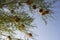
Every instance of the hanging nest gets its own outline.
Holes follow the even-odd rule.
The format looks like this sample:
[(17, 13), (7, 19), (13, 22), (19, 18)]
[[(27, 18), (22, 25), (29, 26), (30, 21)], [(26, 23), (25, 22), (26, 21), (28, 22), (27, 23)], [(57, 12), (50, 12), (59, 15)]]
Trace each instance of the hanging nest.
[(31, 38), (32, 37), (32, 33), (28, 33), (27, 32), (26, 37)]
[(39, 9), (39, 11), (41, 14), (44, 10), (43, 9)]
[(49, 10), (39, 9), (39, 13), (42, 15), (46, 15), (49, 14), (50, 11)]
[(18, 27), (19, 30), (21, 31), (25, 31), (25, 27), (24, 24), (20, 24)]
[(15, 15), (13, 18), (15, 22), (19, 22), (20, 18), (19, 17)]
[(8, 36), (7, 38), (8, 40), (12, 40), (11, 36)]
[(35, 5), (33, 5), (32, 8), (35, 9), (38, 7)]
[(34, 2), (31, 0), (27, 0), (26, 3), (28, 5), (30, 5)]

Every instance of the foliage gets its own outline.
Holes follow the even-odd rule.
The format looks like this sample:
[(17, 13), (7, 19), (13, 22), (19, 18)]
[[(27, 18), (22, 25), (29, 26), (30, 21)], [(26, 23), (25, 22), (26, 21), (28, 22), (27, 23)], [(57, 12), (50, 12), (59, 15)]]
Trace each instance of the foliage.
[[(32, 10), (35, 10), (38, 9), (39, 11), (38, 12), (39, 12), (39, 15), (41, 15), (42, 16), (42, 18), (44, 20), (45, 24), (47, 24), (47, 20), (46, 19), (48, 16), (51, 16), (52, 13), (54, 13), (50, 8), (52, 7), (52, 5), (58, 0), (53, 0), (51, 2), (48, 2), (46, 0), (0, 0), (0, 34), (4, 35), (2, 33), (7, 32), (7, 33), (12, 35), (16, 33), (14, 32), (15, 30), (19, 30), (25, 33), (25, 34), (29, 34), (27, 31), (26, 27), (27, 28), (27, 25), (28, 27), (33, 27), (33, 25), (30, 24), (34, 21), (34, 18), (29, 15), (29, 13), (26, 13), (26, 11), (24, 11), (24, 9), (22, 7), (24, 7), (23, 2), (25, 4), (28, 5), (29, 10), (33, 14), (33, 11)], [(21, 8), (20, 10), (22, 10), (23, 9), (23, 12), (20, 11), (21, 12), (17, 11), (18, 9)], [(32, 35), (31, 32), (29, 36), (31, 37), (30, 35)], [(7, 12), (6, 10), (8, 10)]]

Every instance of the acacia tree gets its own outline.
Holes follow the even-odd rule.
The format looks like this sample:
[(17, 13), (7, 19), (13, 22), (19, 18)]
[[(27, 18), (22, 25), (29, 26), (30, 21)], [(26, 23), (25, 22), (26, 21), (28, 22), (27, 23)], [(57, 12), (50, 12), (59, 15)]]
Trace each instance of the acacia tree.
[[(57, 2), (56, 1), (58, 1), (58, 0), (53, 0), (49, 2), (49, 1), (46, 0), (0, 0), (0, 36), (4, 36), (8, 38), (8, 40), (15, 40), (16, 39), (16, 40), (22, 40), (22, 39), (18, 39), (13, 36), (13, 34), (17, 34), (15, 33), (16, 30), (25, 33), (26, 37), (31, 38), (33, 37), (33, 35), (28, 28), (29, 28), (31, 27), (34, 28), (35, 26), (31, 24), (34, 21), (34, 18), (33, 17), (34, 16), (34, 13), (33, 12), (34, 10), (38, 10), (38, 13), (42, 18), (46, 25), (47, 24), (47, 19), (48, 17), (51, 17), (51, 14), (55, 13), (50, 8), (52, 8), (52, 5)], [(28, 11), (26, 9), (28, 9)], [(31, 15), (29, 15), (31, 13)], [(4, 33), (6, 33), (5, 35)], [(33, 16), (30, 16), (33, 15)], [(29, 13), (29, 12), (31, 12)], [(28, 11), (29, 11), (29, 12)], [(53, 17), (53, 16), (52, 16)], [(2, 39), (3, 39), (3, 38)]]

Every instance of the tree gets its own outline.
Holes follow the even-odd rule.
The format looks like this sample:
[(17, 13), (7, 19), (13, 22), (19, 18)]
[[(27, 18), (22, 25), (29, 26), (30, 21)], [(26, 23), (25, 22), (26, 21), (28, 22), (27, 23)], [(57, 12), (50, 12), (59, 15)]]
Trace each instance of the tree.
[[(55, 13), (50, 9), (54, 3), (56, 3), (56, 1), (58, 1), (58, 0), (53, 0), (49, 2), (45, 0), (0, 0), (0, 35), (5, 36), (10, 39), (9, 40), (12, 40), (13, 38), (15, 39), (13, 36), (13, 34), (17, 34), (14, 31), (16, 31), (16, 30), (18, 31), (18, 30), (22, 32), (25, 33), (26, 36), (29, 38), (33, 37), (33, 34), (31, 32), (28, 32), (29, 30), (28, 29), (30, 27), (34, 28), (35, 26), (31, 24), (34, 21), (34, 18), (31, 15), (33, 15), (34, 16), (33, 10), (35, 10), (38, 9), (39, 15), (41, 15), (42, 16), (42, 18), (46, 25), (47, 24), (47, 21), (46, 18), (47, 18), (52, 15), (51, 14)], [(31, 15), (29, 15), (29, 13), (26, 10), (28, 8), (30, 13), (31, 13)], [(5, 35), (3, 33), (8, 33)], [(16, 39), (16, 40), (21, 40), (21, 39)], [(26, 8), (25, 10), (24, 7)], [(26, 5), (27, 7), (25, 7)], [(52, 16), (53, 17), (53, 16)], [(7, 35), (8, 34), (8, 35)]]

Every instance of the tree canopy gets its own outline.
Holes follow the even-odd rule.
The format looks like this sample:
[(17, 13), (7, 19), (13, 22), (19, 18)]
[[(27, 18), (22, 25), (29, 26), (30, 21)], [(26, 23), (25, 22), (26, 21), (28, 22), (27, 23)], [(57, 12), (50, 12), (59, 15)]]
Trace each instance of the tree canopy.
[[(34, 16), (33, 10), (38, 10), (38, 14), (42, 16), (42, 19), (43, 19), (44, 23), (47, 24), (47, 18), (49, 18), (49, 15), (50, 17), (53, 17), (53, 16), (51, 16), (51, 14), (54, 14), (53, 10), (50, 9), (52, 8), (54, 3), (55, 3), (60, 0), (51, 0), (50, 2), (49, 0), (0, 0), (0, 35), (5, 36), (10, 39), (9, 40), (12, 40), (13, 39), (13, 34), (17, 34), (15, 32), (17, 30), (18, 31), (18, 30), (22, 32), (25, 33), (28, 38), (31, 38), (32, 37), (33, 38), (33, 34), (31, 32), (30, 33), (28, 32), (29, 31), (28, 28), (32, 27), (33, 28), (36, 27), (35, 25), (32, 25), (32, 23), (34, 21), (34, 18), (33, 17)], [(7, 33), (8, 35), (4, 35), (3, 33)], [(21, 40), (21, 39), (16, 39), (16, 40)], [(26, 9), (28, 9), (28, 11)], [(31, 15), (29, 15), (31, 13)], [(32, 17), (31, 15), (33, 15)], [(28, 11), (30, 11), (28, 12)], [(29, 13), (29, 12), (31, 12)], [(12, 37), (12, 38), (11, 37)]]

